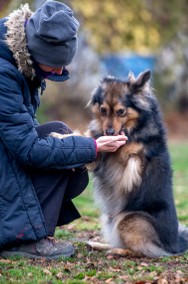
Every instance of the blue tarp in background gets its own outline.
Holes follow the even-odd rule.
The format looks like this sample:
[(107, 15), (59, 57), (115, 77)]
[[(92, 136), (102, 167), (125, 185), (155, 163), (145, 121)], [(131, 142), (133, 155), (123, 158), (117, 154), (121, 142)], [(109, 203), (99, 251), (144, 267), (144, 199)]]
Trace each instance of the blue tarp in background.
[(108, 75), (114, 76), (120, 79), (124, 79), (128, 76), (129, 72), (133, 72), (136, 77), (140, 72), (142, 72), (149, 69), (152, 72), (154, 68), (156, 57), (151, 55), (147, 56), (144, 56), (136, 54), (112, 54), (101, 57), (101, 61), (104, 69), (104, 72)]

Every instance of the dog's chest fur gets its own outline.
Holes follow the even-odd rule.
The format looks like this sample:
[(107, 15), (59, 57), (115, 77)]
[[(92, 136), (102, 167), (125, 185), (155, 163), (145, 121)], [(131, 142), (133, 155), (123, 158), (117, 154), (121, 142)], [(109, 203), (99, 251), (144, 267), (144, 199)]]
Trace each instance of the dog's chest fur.
[(100, 164), (99, 169), (95, 171), (94, 176), (95, 199), (101, 209), (103, 213), (108, 214), (112, 217), (120, 212), (125, 208), (129, 194), (139, 186), (142, 180), (142, 176), (144, 165), (142, 145), (137, 143), (131, 143), (124, 146), (115, 153), (104, 155), (101, 158), (99, 164)]

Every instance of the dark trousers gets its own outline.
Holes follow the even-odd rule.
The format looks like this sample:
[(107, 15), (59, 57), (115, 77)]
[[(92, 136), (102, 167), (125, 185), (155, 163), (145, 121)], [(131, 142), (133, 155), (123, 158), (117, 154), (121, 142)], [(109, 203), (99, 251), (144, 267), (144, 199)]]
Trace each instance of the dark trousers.
[[(47, 170), (41, 169), (31, 169), (30, 172), (31, 179), (38, 197), (39, 202), (41, 206), (49, 236), (53, 236), (55, 231), (56, 226), (63, 225), (69, 223), (75, 219), (80, 217), (80, 215), (73, 203), (71, 200), (83, 192), (87, 185), (89, 180), (88, 173), (86, 169), (79, 168), (74, 170), (61, 170), (51, 169)], [(58, 121), (54, 121), (37, 126), (36, 129), (39, 137), (42, 138), (48, 136), (52, 132), (57, 132), (63, 134), (73, 132), (63, 123)]]

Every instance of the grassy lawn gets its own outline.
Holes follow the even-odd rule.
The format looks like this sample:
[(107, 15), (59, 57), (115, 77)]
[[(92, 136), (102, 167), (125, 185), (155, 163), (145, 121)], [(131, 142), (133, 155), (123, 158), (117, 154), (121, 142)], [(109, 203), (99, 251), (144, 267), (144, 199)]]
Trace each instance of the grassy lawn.
[(176, 144), (172, 143), (170, 146), (170, 150), (172, 159), (172, 163), (174, 172), (174, 190), (176, 205), (177, 210), (179, 219), (180, 220), (185, 224), (188, 225), (188, 143), (179, 144), (175, 143)]
[[(92, 181), (88, 188), (81, 197), (78, 198), (74, 201), (83, 217), (68, 225), (56, 230), (56, 236), (59, 238), (65, 238), (73, 241), (76, 249), (76, 253), (75, 257), (56, 261), (34, 260), (29, 260), (22, 258), (0, 259), (0, 283), (63, 283), (67, 284), (92, 283), (135, 283), (139, 284), (146, 283), (157, 283), (161, 284), (174, 283), (188, 283), (188, 253), (182, 256), (167, 257), (158, 259), (154, 259), (130, 257), (106, 256), (104, 252), (91, 251), (86, 245), (86, 241), (90, 238), (98, 238), (100, 235), (100, 225), (98, 217), (98, 211), (94, 205), (92, 195)], [(174, 192), (178, 216), (182, 223), (188, 225), (188, 143), (170, 143), (170, 149), (174, 173)]]

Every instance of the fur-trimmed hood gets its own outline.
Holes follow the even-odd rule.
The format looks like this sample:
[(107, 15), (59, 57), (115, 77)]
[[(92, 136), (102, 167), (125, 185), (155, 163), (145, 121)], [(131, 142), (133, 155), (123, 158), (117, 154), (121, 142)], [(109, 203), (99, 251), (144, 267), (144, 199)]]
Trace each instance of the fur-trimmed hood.
[(35, 76), (35, 70), (33, 66), (33, 63), (31, 59), (31, 55), (27, 47), (25, 28), (27, 21), (31, 16), (32, 12), (29, 8), (28, 4), (24, 4), (26, 5), (21, 5), (20, 8), (12, 12), (7, 18), (5, 25), (7, 28), (7, 32), (5, 36), (5, 41), (11, 51), (16, 62), (18, 68), (20, 72), (24, 74), (27, 78), (33, 79)]

